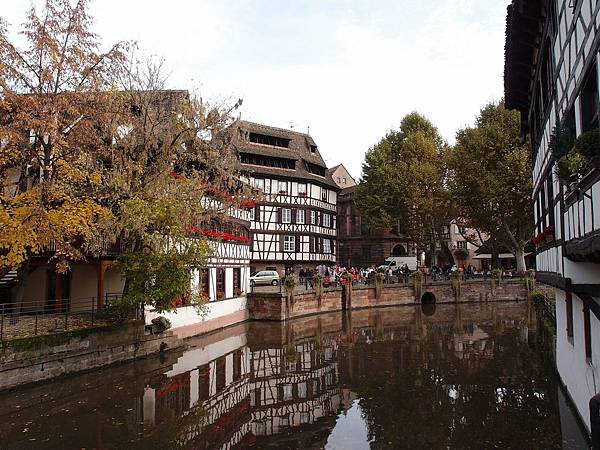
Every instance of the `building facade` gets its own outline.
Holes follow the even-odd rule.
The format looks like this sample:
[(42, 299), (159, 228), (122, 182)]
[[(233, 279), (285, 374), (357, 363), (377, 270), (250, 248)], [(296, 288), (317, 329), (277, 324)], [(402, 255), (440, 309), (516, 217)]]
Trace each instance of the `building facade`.
[(313, 268), (321, 264), (335, 264), (337, 257), (337, 227), (336, 210), (338, 186), (333, 182), (317, 146), (310, 135), (244, 121), (238, 121), (232, 125), (231, 144), (238, 157), (241, 170), (246, 173), (252, 186), (256, 188), (260, 199), (251, 210), (252, 259), (251, 268), (256, 271), (266, 269), (277, 270), (281, 274), (290, 269)]
[[(520, 111), (524, 133), (531, 135), (533, 170), (533, 205), (536, 227), (536, 262), (539, 280), (556, 286), (557, 351), (557, 369), (588, 431), (599, 433), (597, 413), (590, 417), (590, 400), (600, 392), (600, 252), (600, 163), (588, 152), (580, 169), (569, 171), (567, 178), (562, 170), (561, 158), (567, 153), (582, 158), (581, 148), (572, 145), (594, 134), (599, 125), (600, 99), (598, 91), (600, 2), (596, 0), (572, 0), (532, 1), (514, 0), (508, 8), (506, 39), (505, 86), (506, 107)], [(596, 142), (594, 150), (596, 155), (600, 153)]]
[(400, 234), (397, 228), (386, 231), (373, 229), (367, 225), (354, 204), (354, 194), (358, 185), (341, 163), (330, 170), (333, 181), (342, 189), (338, 195), (337, 213), (339, 250), (338, 255), (340, 264), (350, 267), (364, 267), (382, 264), (387, 257), (392, 256), (404, 257), (409, 256), (417, 256), (417, 247)]
[[(31, 257), (29, 261), (18, 270), (0, 270), (0, 308), (19, 314), (41, 313), (45, 314), (86, 313), (103, 310), (109, 304), (122, 297), (125, 281), (118, 266), (117, 261), (123, 250), (123, 243), (117, 238), (116, 242), (104, 243), (102, 252), (97, 255), (87, 254), (80, 260), (72, 262), (68, 271), (59, 271), (52, 258), (57, 249), (54, 242)], [(250, 262), (250, 211), (244, 208), (224, 205), (218, 197), (207, 193), (200, 201), (206, 210), (214, 210), (212, 223), (198, 224), (190, 229), (189, 239), (203, 239), (207, 236), (210, 253), (204, 269), (190, 274), (192, 289), (199, 293), (206, 293), (212, 303), (218, 300), (234, 300), (235, 305), (245, 305), (245, 295), (249, 290)], [(189, 96), (188, 91), (146, 91), (141, 99), (150, 112), (155, 108), (164, 108), (166, 117), (173, 117), (173, 122), (161, 118), (160, 127), (175, 126), (175, 120)], [(178, 314), (167, 314), (175, 326), (211, 318), (212, 307), (203, 318), (190, 306), (185, 305), (186, 301), (174, 299)], [(17, 186), (22, 167), (10, 167), (4, 175), (2, 194), (14, 197), (18, 193)], [(146, 318), (148, 322), (157, 315), (151, 308), (147, 307)], [(28, 175), (27, 186), (35, 186), (35, 177)], [(228, 310), (221, 305), (216, 309)], [(182, 308), (189, 308), (187, 314)]]

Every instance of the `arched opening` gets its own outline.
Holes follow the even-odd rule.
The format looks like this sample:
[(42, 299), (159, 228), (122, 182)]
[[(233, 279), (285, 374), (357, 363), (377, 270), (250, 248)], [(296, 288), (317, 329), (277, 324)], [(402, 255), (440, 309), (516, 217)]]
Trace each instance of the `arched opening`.
[(436, 299), (435, 295), (431, 292), (426, 292), (422, 295), (421, 299), (421, 303), (424, 304), (434, 304), (436, 303)]
[(407, 256), (407, 252), (405, 247), (404, 246), (400, 244), (397, 244), (393, 247), (391, 256), (398, 257), (402, 257)]
[(436, 307), (435, 303), (423, 303), (421, 306), (422, 311), (424, 315), (428, 316), (432, 316), (435, 313)]

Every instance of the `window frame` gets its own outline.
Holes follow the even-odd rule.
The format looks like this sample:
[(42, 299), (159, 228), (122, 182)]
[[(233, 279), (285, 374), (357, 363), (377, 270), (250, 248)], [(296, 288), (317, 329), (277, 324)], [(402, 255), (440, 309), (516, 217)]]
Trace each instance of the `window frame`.
[(286, 252), (295, 252), (296, 236), (292, 235), (284, 235), (283, 244), (283, 251)]
[(296, 223), (299, 224), (305, 224), (305, 211), (302, 209), (297, 209), (296, 212)]
[(323, 253), (328, 254), (332, 253), (331, 250), (331, 240), (327, 238), (324, 238), (322, 241), (323, 246), (322, 251)]
[(331, 226), (331, 215), (327, 213), (323, 213), (322, 220), (322, 226), (328, 228), (332, 227)]
[[(291, 224), (291, 209), (289, 208), (282, 208), (281, 211), (281, 219), (282, 223), (287, 224)], [(286, 219), (287, 217), (287, 221)]]
[(265, 188), (265, 179), (263, 178), (253, 178), (252, 181), (252, 185), (253, 187), (261, 190), (264, 192)]
[(305, 183), (298, 183), (297, 186), (298, 194), (307, 194), (308, 192), (307, 184)]
[[(287, 194), (288, 192), (288, 185), (287, 181), (278, 180), (278, 185), (277, 183), (278, 189), (278, 193), (283, 193)], [(283, 186), (283, 190), (282, 188)]]

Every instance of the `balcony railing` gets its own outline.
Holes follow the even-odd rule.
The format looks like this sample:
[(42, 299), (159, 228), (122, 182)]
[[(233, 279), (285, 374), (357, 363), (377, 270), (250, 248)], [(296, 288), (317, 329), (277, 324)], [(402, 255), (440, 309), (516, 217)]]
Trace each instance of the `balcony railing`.
[(121, 298), (121, 294), (113, 293), (107, 293), (104, 300), (104, 305), (99, 308), (96, 297), (91, 297), (72, 299), (68, 298), (47, 300), (43, 299), (32, 300), (15, 303), (0, 303), (0, 341), (9, 339), (29, 337), (38, 335), (58, 333), (108, 324), (120, 320), (140, 320), (143, 316), (143, 308), (137, 307), (130, 311), (124, 312), (114, 307), (116, 301)]

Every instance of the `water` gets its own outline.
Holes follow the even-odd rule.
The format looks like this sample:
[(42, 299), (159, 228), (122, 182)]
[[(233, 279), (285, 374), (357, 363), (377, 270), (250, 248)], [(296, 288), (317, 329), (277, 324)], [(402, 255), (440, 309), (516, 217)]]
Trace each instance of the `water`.
[(541, 346), (542, 339), (534, 309), (523, 302), (479, 305), (443, 305), (423, 310), (418, 306), (374, 309), (307, 317), (287, 324), (256, 322), (242, 324), (211, 335), (190, 339), (190, 349), (123, 365), (7, 393), (0, 396), (0, 449), (180, 449), (244, 448), (415, 449), (586, 449), (584, 435), (559, 387), (549, 355)]

